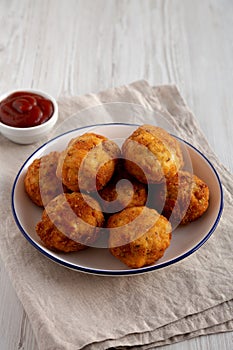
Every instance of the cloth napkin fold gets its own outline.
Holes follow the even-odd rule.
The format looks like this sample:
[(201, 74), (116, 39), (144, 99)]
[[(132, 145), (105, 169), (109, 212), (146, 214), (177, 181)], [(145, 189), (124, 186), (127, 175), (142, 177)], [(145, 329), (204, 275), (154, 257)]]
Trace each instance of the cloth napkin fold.
[[(142, 275), (123, 277), (107, 277), (90, 275), (70, 270), (47, 259), (29, 244), (19, 231), (11, 214), (10, 195), (15, 176), (25, 160), (39, 145), (20, 146), (9, 141), (0, 135), (1, 150), (0, 155), (1, 172), (0, 195), (0, 211), (1, 215), (0, 226), (0, 253), (15, 289), (29, 317), (40, 350), (101, 350), (113, 347), (139, 349), (149, 349), (202, 335), (233, 330), (233, 263), (232, 259), (233, 243), (231, 232), (233, 224), (232, 207), (233, 177), (218, 160), (208, 144), (194, 117), (175, 86), (167, 86), (151, 87), (145, 80), (108, 90), (100, 93), (77, 97), (64, 97), (59, 99), (59, 122), (56, 132), (63, 131), (64, 121), (78, 111), (107, 102), (117, 102), (136, 103), (152, 110), (158, 110), (182, 138), (190, 142), (206, 155), (214, 165), (220, 176), (224, 192), (224, 211), (218, 227), (208, 241), (196, 252), (187, 258), (169, 267)], [(81, 126), (84, 121), (81, 114), (79, 125)], [(92, 125), (97, 121), (92, 120)], [(122, 120), (111, 120), (118, 122)]]

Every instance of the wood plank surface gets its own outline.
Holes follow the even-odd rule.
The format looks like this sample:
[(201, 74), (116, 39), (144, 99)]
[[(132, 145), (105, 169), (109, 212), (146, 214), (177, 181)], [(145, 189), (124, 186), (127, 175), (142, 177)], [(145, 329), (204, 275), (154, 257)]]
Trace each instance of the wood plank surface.
[[(45, 90), (56, 97), (63, 95), (80, 95), (91, 92), (95, 92), (141, 79), (147, 80), (154, 85), (171, 83), (176, 84), (197, 118), (211, 146), (226, 167), (233, 171), (233, 101), (232, 97), (233, 83), (233, 0), (70, 0), (0, 0), (0, 94), (11, 89), (29, 87)], [(18, 299), (2, 262), (0, 263), (0, 350), (38, 350), (29, 321)], [(169, 346), (160, 347), (161, 350), (229, 350), (233, 348), (232, 333), (214, 335), (201, 337)]]

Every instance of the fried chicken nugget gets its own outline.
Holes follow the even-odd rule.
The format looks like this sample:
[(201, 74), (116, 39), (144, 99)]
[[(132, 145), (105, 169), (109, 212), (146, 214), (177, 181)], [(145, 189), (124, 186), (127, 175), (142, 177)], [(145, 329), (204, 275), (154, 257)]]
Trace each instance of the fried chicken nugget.
[(161, 215), (159, 215), (157, 211), (144, 206), (145, 207), (135, 207), (127, 208), (120, 212), (113, 215), (108, 219), (107, 226), (110, 232), (109, 241), (109, 249), (113, 256), (114, 256), (131, 268), (138, 268), (152, 264), (163, 256), (165, 251), (170, 244), (172, 230), (171, 225), (167, 219)]
[(197, 176), (190, 173), (186, 171), (179, 171), (176, 175), (168, 179), (165, 186), (157, 193), (156, 200), (165, 202), (162, 214), (170, 220), (173, 226), (179, 224), (184, 225), (198, 219), (205, 213), (208, 208), (209, 204), (209, 189), (206, 183)]
[(100, 227), (102, 227), (104, 222), (104, 218), (99, 205), (94, 199), (87, 195), (76, 192), (71, 193), (60, 194), (47, 205), (43, 212), (41, 220), (36, 226), (36, 232), (43, 242), (45, 246), (49, 249), (57, 251), (68, 252), (78, 251), (84, 249), (93, 244), (98, 237), (100, 231)]
[(120, 149), (114, 142), (103, 136), (93, 133), (86, 133), (70, 141), (66, 150), (63, 151), (58, 163), (57, 172), (57, 176), (62, 179), (63, 184), (72, 191), (78, 191), (83, 190), (89, 192), (99, 190), (104, 187), (111, 178), (114, 172), (116, 164), (120, 154)]
[(28, 168), (24, 181), (24, 185), (26, 192), (32, 201), (37, 205), (42, 207), (46, 206), (48, 202), (59, 194), (63, 192), (63, 188), (61, 180), (57, 179), (56, 172), (58, 161), (60, 154), (59, 152), (51, 152), (47, 155), (43, 156), (39, 159), (35, 159), (32, 163)]
[(104, 200), (102, 204), (103, 209), (107, 213), (115, 213), (122, 210), (127, 207), (140, 206), (145, 206), (147, 199), (147, 186), (136, 179), (132, 176), (124, 169), (122, 161), (119, 161), (116, 171), (113, 177), (107, 185), (101, 190), (99, 192), (100, 197)]
[(175, 175), (183, 166), (183, 157), (180, 145), (177, 139), (173, 137), (162, 128), (151, 125), (142, 125), (133, 132), (131, 136), (128, 137), (123, 144), (122, 149), (122, 153), (125, 160), (125, 164), (126, 170), (134, 176), (140, 181), (144, 183), (158, 183), (165, 182), (165, 179)]

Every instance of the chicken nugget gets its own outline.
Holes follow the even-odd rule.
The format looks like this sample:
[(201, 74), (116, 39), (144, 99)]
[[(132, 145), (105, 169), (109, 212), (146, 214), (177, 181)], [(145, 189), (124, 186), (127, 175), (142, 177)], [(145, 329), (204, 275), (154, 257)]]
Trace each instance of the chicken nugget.
[(47, 155), (43, 156), (39, 159), (35, 159), (29, 167), (28, 167), (26, 175), (24, 179), (24, 185), (26, 192), (32, 201), (37, 205), (42, 207), (46, 206), (49, 201), (65, 190), (63, 187), (61, 180), (57, 178), (56, 173), (57, 166), (60, 153), (58, 152), (51, 152)]
[(127, 138), (123, 144), (122, 149), (122, 153), (125, 160), (125, 166), (127, 171), (143, 183), (160, 183), (165, 182), (165, 179), (175, 175), (183, 166), (183, 157), (180, 145), (177, 139), (173, 137), (162, 128), (150, 125), (142, 125), (133, 132), (132, 135)]
[(179, 224), (183, 225), (191, 222), (198, 219), (205, 213), (208, 208), (209, 204), (209, 189), (206, 183), (197, 176), (186, 171), (179, 171), (176, 175), (168, 179), (167, 179), (166, 183), (155, 196), (155, 202), (161, 201), (165, 203), (163, 209), (162, 214), (171, 221), (173, 227)]
[(103, 226), (104, 220), (103, 214), (98, 204), (94, 199), (87, 195), (76, 192), (61, 194), (48, 203), (43, 212), (41, 220), (36, 226), (36, 232), (46, 247), (52, 250), (66, 252), (78, 251), (86, 248), (94, 243), (98, 237), (101, 227)]
[(64, 185), (72, 191), (79, 191), (81, 190), (89, 192), (99, 190), (105, 186), (111, 178), (114, 172), (117, 161), (120, 155), (120, 149), (114, 142), (103, 136), (93, 133), (86, 133), (72, 140), (71, 141), (59, 159), (57, 170), (57, 176), (61, 178)]
[(161, 215), (159, 215), (157, 211), (144, 206), (145, 207), (135, 207), (127, 208), (120, 212), (113, 215), (108, 219), (107, 226), (110, 232), (109, 241), (109, 249), (113, 256), (114, 256), (131, 268), (138, 268), (152, 264), (163, 256), (165, 251), (170, 244), (172, 230), (171, 225), (167, 219)]
[(145, 206), (147, 199), (147, 186), (140, 182), (126, 171), (123, 166), (122, 159), (118, 164), (116, 171), (113, 177), (107, 185), (101, 190), (99, 192), (100, 197), (103, 199), (102, 206), (106, 213), (115, 213), (122, 210), (127, 207), (140, 206)]

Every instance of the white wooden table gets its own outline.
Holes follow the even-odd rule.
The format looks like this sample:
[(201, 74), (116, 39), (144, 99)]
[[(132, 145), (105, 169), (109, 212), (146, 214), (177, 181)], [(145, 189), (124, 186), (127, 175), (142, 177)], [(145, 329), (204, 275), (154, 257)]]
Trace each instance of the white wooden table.
[[(154, 85), (172, 83), (176, 83), (182, 94), (195, 114), (212, 147), (224, 165), (233, 171), (233, 103), (232, 95), (233, 89), (233, 0), (128, 0), (33, 0), (0, 0), (0, 93), (16, 88), (31, 87), (45, 90), (56, 97), (60, 95), (79, 94), (93, 92), (143, 79)], [(0, 262), (0, 350), (38, 350), (28, 319), (13, 289), (2, 262)], [(201, 337), (169, 346), (162, 347), (161, 350), (201, 350), (205, 349), (218, 350), (229, 350), (233, 348), (233, 338), (232, 333), (214, 335)]]

